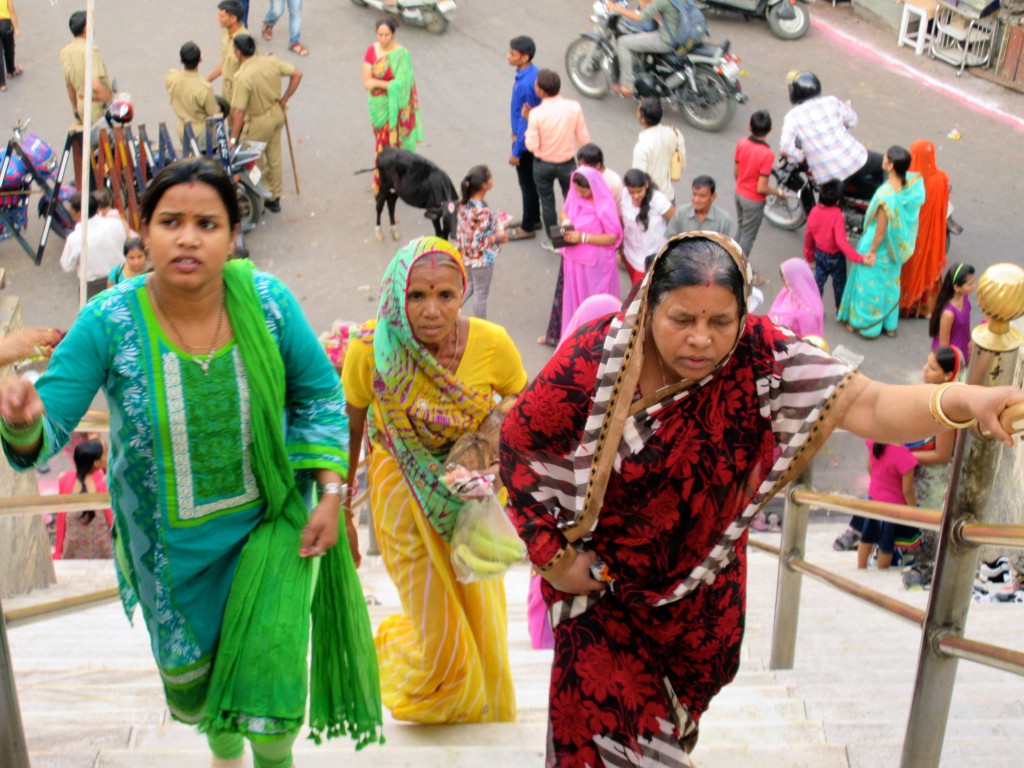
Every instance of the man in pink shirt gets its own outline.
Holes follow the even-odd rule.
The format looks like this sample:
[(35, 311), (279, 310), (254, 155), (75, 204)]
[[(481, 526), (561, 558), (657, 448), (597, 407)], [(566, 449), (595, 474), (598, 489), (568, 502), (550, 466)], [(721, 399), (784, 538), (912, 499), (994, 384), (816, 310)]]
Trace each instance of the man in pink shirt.
[[(554, 182), (558, 180), (564, 199), (568, 192), (572, 173), (576, 167), (575, 156), (578, 148), (591, 141), (579, 102), (560, 97), (560, 76), (552, 70), (544, 69), (537, 74), (536, 91), (543, 101), (530, 110), (525, 137), (526, 147), (534, 156), (533, 174), (541, 205), (541, 214), (546, 233), (559, 222), (555, 204)], [(555, 251), (547, 236), (542, 244), (547, 250)]]

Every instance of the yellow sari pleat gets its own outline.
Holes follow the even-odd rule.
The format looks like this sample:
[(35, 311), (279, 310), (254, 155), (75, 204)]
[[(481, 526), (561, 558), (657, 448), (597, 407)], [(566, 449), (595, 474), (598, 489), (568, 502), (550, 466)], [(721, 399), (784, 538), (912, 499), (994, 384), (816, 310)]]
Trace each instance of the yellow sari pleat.
[(424, 723), (515, 721), (516, 714), (515, 693), (508, 661), (506, 596), (502, 579), (464, 584), (457, 580), (451, 563), (449, 545), (433, 530), (407, 487), (397, 462), (378, 446), (370, 456), (369, 478), (374, 525), (384, 565), (399, 591), (404, 613), (383, 620), (375, 637), (379, 665), (382, 700), (396, 719)]

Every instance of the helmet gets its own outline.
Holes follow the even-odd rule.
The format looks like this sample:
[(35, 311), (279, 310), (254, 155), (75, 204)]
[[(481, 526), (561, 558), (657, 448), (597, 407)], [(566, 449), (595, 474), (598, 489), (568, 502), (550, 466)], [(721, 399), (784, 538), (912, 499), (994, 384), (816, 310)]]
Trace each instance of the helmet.
[(790, 102), (794, 105), (800, 104), (807, 100), (821, 95), (821, 84), (817, 76), (810, 72), (802, 71), (804, 72), (796, 72), (789, 80), (789, 94)]
[(133, 117), (133, 109), (130, 96), (126, 94), (120, 94), (106, 106), (105, 116), (111, 126), (119, 124), (123, 125), (130, 123)]

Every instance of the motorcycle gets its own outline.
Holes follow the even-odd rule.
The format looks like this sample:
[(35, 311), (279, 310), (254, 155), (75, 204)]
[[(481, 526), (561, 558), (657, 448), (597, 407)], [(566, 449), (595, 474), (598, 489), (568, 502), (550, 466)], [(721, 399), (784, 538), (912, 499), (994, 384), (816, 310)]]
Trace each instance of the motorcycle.
[(213, 117), (207, 119), (212, 128), (213, 140), (213, 157), (222, 163), (225, 170), (233, 179), (239, 204), (241, 229), (242, 233), (251, 231), (259, 222), (263, 213), (265, 201), (271, 199), (271, 194), (261, 182), (263, 174), (257, 164), (265, 149), (266, 143), (246, 140), (232, 149), (229, 144), (227, 128), (224, 117)]
[[(772, 172), (772, 185), (787, 191), (786, 197), (768, 196), (763, 214), (773, 225), (786, 230), (796, 230), (805, 224), (809, 212), (817, 202), (819, 188), (808, 169), (806, 163), (796, 163), (783, 156), (776, 163)], [(844, 183), (843, 198), (839, 206), (844, 217), (848, 239), (854, 241), (863, 233), (864, 221), (870, 202), (868, 191), (848, 181)], [(964, 228), (953, 219), (953, 207), (951, 203), (947, 207), (946, 225), (947, 229), (946, 250), (949, 250), (951, 236), (960, 235)]]
[[(33, 180), (43, 186), (43, 196), (38, 205), (39, 216), (43, 216), (49, 206), (48, 190), (44, 187), (51, 185), (56, 179), (59, 161), (50, 144), (39, 137), (27, 132), (30, 120), (14, 125), (12, 139), (7, 149), (0, 151), (0, 241), (16, 235), (27, 227), (29, 198)], [(66, 237), (74, 229), (74, 224), (65, 208), (57, 206), (52, 225), (61, 237)], [(59, 193), (59, 200), (67, 201), (75, 190), (73, 186), (63, 186)], [(13, 149), (15, 143), (21, 152)]]
[[(696, 128), (707, 131), (720, 131), (729, 123), (737, 104), (747, 100), (739, 81), (739, 59), (729, 53), (730, 42), (726, 40), (717, 45), (700, 44), (685, 54), (667, 53), (640, 53), (635, 58), (636, 75), (634, 92), (637, 97), (657, 96), (681, 108), (687, 121)], [(584, 33), (567, 47), (565, 64), (570, 80), (581, 94), (590, 98), (603, 98), (609, 92), (611, 82), (618, 80), (619, 63), (615, 40), (629, 31), (623, 23), (624, 17), (608, 10), (608, 0), (596, 0), (590, 20), (596, 25), (594, 31)], [(624, 5), (620, 0), (609, 0)]]
[(372, 7), (387, 14), (399, 16), (403, 21), (416, 26), (422, 27), (435, 34), (441, 34), (445, 32), (448, 26), (450, 17), (457, 7), (454, 0), (377, 0), (352, 0), (353, 4), (359, 7)]
[(811, 0), (696, 0), (697, 7), (704, 11), (720, 12), (724, 15), (728, 13), (739, 13), (745, 18), (766, 18), (773, 34), (784, 40), (795, 40), (805, 36), (810, 26), (810, 15), (807, 3)]

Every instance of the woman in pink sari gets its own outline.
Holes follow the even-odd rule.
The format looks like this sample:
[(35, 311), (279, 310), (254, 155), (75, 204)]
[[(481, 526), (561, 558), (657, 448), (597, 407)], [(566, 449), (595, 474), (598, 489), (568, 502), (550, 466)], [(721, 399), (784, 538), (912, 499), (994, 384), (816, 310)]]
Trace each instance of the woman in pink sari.
[(575, 311), (590, 296), (603, 293), (620, 296), (620, 280), (615, 251), (622, 239), (622, 229), (615, 200), (600, 172), (587, 166), (581, 166), (572, 174), (572, 182), (562, 213), (562, 221), (567, 245), (562, 248), (564, 279), (562, 318), (562, 338), (564, 338)]
[[(530, 587), (528, 595), (528, 627), (532, 645), (536, 649), (554, 648), (554, 639), (546, 606), (541, 593), (541, 576), (535, 572), (531, 577)], [(559, 342), (559, 347), (579, 329), (594, 320), (619, 312), (622, 303), (617, 295), (605, 294), (596, 294), (583, 301), (573, 314), (567, 327)]]
[(803, 259), (793, 258), (782, 263), (780, 270), (783, 282), (783, 286), (768, 312), (769, 316), (773, 323), (789, 328), (797, 337), (816, 336), (823, 336), (823, 305), (813, 273), (808, 265)]

